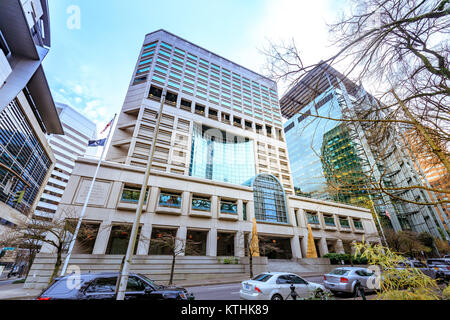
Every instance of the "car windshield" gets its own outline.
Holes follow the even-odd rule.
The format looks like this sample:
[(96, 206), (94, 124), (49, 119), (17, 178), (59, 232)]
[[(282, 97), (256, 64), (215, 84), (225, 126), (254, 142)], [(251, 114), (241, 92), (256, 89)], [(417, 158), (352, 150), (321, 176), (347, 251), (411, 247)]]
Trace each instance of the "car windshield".
[(333, 270), (330, 274), (335, 275), (346, 275), (349, 271), (350, 270), (342, 269), (337, 269)]
[(252, 279), (252, 280), (257, 281), (266, 282), (273, 276), (269, 274), (261, 274), (257, 276)]
[(145, 276), (146, 275), (139, 274), (139, 276), (145, 280), (145, 281), (151, 285), (156, 288), (162, 288), (163, 286), (157, 284), (152, 280)]

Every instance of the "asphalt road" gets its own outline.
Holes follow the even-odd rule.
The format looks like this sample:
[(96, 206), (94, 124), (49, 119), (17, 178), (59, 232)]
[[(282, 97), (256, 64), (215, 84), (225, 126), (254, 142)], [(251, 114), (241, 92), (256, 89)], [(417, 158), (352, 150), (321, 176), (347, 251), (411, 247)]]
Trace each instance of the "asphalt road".
[[(194, 294), (196, 300), (240, 300), (239, 292), (241, 284), (239, 283), (235, 283), (231, 284), (223, 284), (219, 285), (199, 286), (186, 288)], [(307, 281), (316, 283), (323, 284), (323, 276), (317, 276), (313, 277), (302, 277)], [(352, 295), (344, 294), (339, 294), (334, 298), (337, 300), (342, 300), (353, 299)]]

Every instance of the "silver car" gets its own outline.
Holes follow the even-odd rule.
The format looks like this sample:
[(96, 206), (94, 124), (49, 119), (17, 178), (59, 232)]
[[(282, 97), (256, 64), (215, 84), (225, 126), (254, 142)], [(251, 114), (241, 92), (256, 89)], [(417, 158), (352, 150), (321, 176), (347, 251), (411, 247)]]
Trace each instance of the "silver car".
[(299, 299), (309, 297), (313, 294), (317, 294), (324, 293), (326, 290), (322, 285), (306, 281), (297, 275), (292, 273), (280, 272), (266, 272), (268, 273), (263, 273), (255, 277), (251, 280), (244, 281), (241, 283), (240, 298), (246, 300), (283, 300), (292, 299), (290, 285), (294, 285), (296, 293)]
[(347, 293), (351, 293), (357, 295), (359, 287), (360, 288), (364, 289), (364, 292), (370, 292), (376, 290), (368, 287), (368, 281), (371, 276), (374, 276), (374, 273), (368, 269), (359, 267), (343, 267), (335, 269), (331, 272), (324, 275), (324, 284), (325, 288), (329, 290), (333, 293), (342, 292)]

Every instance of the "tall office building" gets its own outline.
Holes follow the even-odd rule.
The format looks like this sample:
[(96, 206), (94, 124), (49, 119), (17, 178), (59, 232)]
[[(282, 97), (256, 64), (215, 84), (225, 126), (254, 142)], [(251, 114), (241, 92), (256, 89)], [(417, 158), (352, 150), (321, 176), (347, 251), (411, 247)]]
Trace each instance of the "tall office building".
[(140, 57), (113, 136), (112, 145), (106, 159), (135, 166), (145, 167), (155, 124), (155, 117), (159, 107), (162, 91), (166, 92), (166, 105), (162, 120), (162, 127), (159, 132), (153, 168), (160, 171), (241, 184), (259, 173), (271, 173), (279, 180), (288, 193), (293, 193), (286, 147), (284, 140), (276, 83), (228, 60), (163, 31), (159, 31), (147, 36), (147, 44), (141, 49)]
[(48, 141), (56, 159), (56, 163), (40, 200), (34, 213), (35, 216), (42, 219), (52, 219), (56, 211), (72, 171), (75, 164), (75, 160), (86, 153), (89, 140), (96, 140), (96, 124), (68, 105), (56, 103), (58, 114), (64, 130), (65, 135), (49, 135)]
[(388, 211), (393, 228), (398, 231), (404, 229), (420, 232), (428, 232), (436, 237), (441, 237), (440, 229), (444, 227), (433, 206), (415, 204), (402, 201), (394, 201), (385, 194), (377, 193), (368, 194), (363, 189), (371, 184), (370, 175), (377, 181), (381, 181), (385, 187), (399, 187), (401, 191), (392, 191), (398, 196), (408, 200), (426, 203), (432, 201), (434, 196), (416, 188), (406, 189), (410, 186), (422, 185), (421, 175), (415, 169), (413, 159), (408, 155), (406, 146), (402, 142), (400, 134), (393, 134), (385, 146), (369, 144), (364, 127), (358, 123), (340, 122), (329, 119), (355, 118), (356, 106), (368, 107), (377, 105), (377, 101), (362, 88), (326, 64), (321, 64), (312, 70), (281, 98), (280, 102), (283, 116), (289, 119), (284, 128), (293, 173), (294, 185), (301, 193), (317, 198), (324, 198), (356, 204), (363, 204), (370, 199), (374, 199), (377, 212), (384, 216)]
[(41, 63), (49, 51), (50, 43), (50, 32), (47, 0), (1, 0), (0, 5), (0, 233), (7, 232), (6, 228), (24, 221), (31, 215), (35, 208), (55, 162), (54, 157), (46, 139), (46, 134), (64, 134), (56, 109)]
[[(121, 263), (116, 259), (125, 253), (140, 193), (144, 171), (147, 163), (161, 103), (164, 102), (160, 126), (155, 143), (155, 152), (141, 219), (134, 267), (154, 278), (166, 276), (169, 269), (161, 256), (168, 253), (152, 242), (165, 232), (174, 234), (180, 239), (190, 239), (195, 242), (196, 254), (202, 256), (192, 260), (179, 258), (180, 263), (195, 263), (181, 268), (177, 272), (186, 278), (198, 276), (207, 277), (227, 276), (234, 272), (244, 272), (245, 251), (255, 218), (258, 224), (258, 234), (279, 247), (280, 251), (265, 253), (270, 258), (301, 258), (307, 254), (308, 223), (312, 225), (316, 246), (321, 256), (329, 252), (343, 252), (348, 243), (363, 238), (375, 242), (380, 241), (369, 209), (294, 196), (287, 151), (275, 82), (164, 30), (159, 30), (146, 35), (112, 139), (106, 160), (102, 162), (86, 211), (84, 224), (88, 224), (98, 233), (89, 242), (77, 241), (71, 263), (80, 266), (82, 270), (109, 270)], [(58, 212), (68, 209), (80, 212), (90, 186), (97, 162), (91, 159), (78, 158), (58, 208)], [(44, 245), (30, 274), (50, 268), (52, 248)], [(239, 265), (229, 268), (218, 265), (217, 256), (234, 256)], [(27, 280), (27, 286), (40, 286), (46, 282), (46, 278)], [(154, 258), (160, 268), (155, 269)]]

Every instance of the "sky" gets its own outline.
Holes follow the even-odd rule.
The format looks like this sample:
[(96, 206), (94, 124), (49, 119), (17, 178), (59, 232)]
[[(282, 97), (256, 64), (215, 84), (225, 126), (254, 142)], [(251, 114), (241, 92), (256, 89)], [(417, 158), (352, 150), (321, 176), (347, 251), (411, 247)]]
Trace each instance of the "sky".
[(306, 64), (312, 64), (326, 58), (333, 52), (328, 43), (329, 38), (326, 23), (332, 22), (336, 17), (342, 1), (330, 0), (221, 0), (162, 0), (48, 0), (50, 8), (51, 49), (43, 64), (52, 93), (55, 101), (69, 104), (96, 123), (99, 131), (120, 111), (145, 35), (159, 29), (164, 29), (254, 71), (262, 73), (265, 59), (260, 50), (267, 46), (269, 40), (276, 43), (294, 40)]

